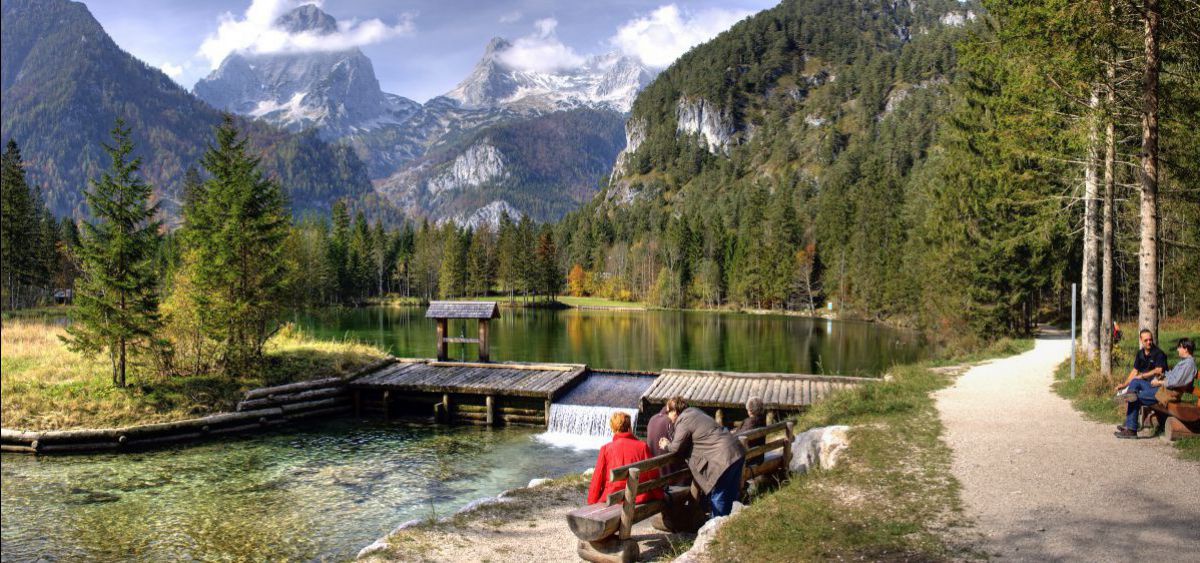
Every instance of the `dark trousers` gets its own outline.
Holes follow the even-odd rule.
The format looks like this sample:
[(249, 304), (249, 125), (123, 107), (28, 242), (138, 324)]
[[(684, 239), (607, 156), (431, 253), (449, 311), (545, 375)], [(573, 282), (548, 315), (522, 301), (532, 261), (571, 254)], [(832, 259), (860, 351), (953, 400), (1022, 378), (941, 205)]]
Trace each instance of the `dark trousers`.
[(742, 473), (745, 459), (738, 460), (725, 470), (718, 479), (709, 495), (713, 517), (726, 516), (731, 513), (734, 502), (740, 499)]
[(1142, 406), (1150, 406), (1157, 403), (1156, 394), (1156, 388), (1151, 385), (1149, 381), (1140, 378), (1136, 378), (1130, 384), (1127, 389), (1126, 393), (1135, 393), (1138, 397), (1136, 401), (1131, 402), (1127, 404), (1127, 411), (1125, 423), (1125, 428), (1130, 430), (1137, 431), (1139, 427), (1139, 415)]

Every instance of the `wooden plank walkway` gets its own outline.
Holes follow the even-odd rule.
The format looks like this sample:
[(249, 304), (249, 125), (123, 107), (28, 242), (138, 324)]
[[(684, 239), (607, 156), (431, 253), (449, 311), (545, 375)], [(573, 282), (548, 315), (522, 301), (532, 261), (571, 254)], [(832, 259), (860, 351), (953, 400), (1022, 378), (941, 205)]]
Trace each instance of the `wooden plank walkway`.
[(349, 384), (350, 389), (369, 389), (437, 393), (458, 393), (488, 395), (530, 397), (555, 399), (561, 390), (569, 386), (585, 375), (586, 366), (573, 364), (475, 363), (420, 361), (403, 361), (383, 370), (358, 378)]
[(876, 380), (870, 378), (770, 373), (746, 373), (665, 369), (644, 393), (641, 400), (653, 404), (662, 404), (675, 395), (684, 396), (692, 406), (712, 408), (742, 408), (753, 395), (763, 399), (765, 409), (794, 410), (808, 406), (836, 391)]

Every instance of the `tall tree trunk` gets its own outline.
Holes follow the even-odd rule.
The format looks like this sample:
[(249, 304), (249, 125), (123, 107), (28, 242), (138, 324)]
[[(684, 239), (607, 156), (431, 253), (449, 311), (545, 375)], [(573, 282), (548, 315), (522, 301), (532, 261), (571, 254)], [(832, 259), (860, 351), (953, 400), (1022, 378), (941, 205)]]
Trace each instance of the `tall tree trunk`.
[(1143, 93), (1142, 142), (1140, 185), (1140, 220), (1139, 281), (1139, 328), (1152, 330), (1157, 341), (1159, 315), (1157, 282), (1158, 277), (1158, 151), (1159, 73), (1160, 66), (1158, 38), (1161, 19), (1159, 0), (1145, 0), (1143, 13), (1145, 65), (1142, 85)]
[(118, 372), (117, 377), (116, 386), (123, 388), (126, 384), (126, 340), (120, 337), (119, 342)]
[(1100, 97), (1098, 91), (1094, 90), (1090, 99), (1087, 154), (1084, 169), (1085, 200), (1081, 297), (1082, 314), (1080, 351), (1085, 359), (1095, 359), (1098, 351), (1100, 339), (1100, 317), (1098, 264), (1099, 260), (1099, 211), (1098, 166), (1100, 145), (1099, 132), (1099, 121)]
[[(1113, 331), (1112, 310), (1113, 272), (1113, 240), (1114, 236), (1113, 211), (1115, 180), (1115, 125), (1112, 114), (1106, 114), (1104, 178), (1104, 195), (1102, 215), (1103, 229), (1102, 246), (1101, 329), (1100, 348), (1099, 352), (1101, 375), (1105, 381), (1111, 380), (1112, 366)], [(1110, 65), (1108, 70), (1109, 76), (1109, 87), (1106, 95), (1108, 108), (1106, 111), (1111, 112), (1115, 102), (1113, 67)]]

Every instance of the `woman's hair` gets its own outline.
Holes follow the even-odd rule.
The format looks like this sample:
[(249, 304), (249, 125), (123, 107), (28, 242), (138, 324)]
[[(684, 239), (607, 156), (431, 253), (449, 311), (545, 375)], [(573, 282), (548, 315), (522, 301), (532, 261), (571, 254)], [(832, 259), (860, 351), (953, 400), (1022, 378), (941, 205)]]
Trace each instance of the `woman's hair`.
[(763, 410), (763, 402), (760, 397), (754, 396), (747, 401), (745, 407), (749, 415), (761, 415)]
[(617, 433), (629, 432), (631, 428), (631, 417), (627, 412), (617, 411), (610, 416), (610, 427), (614, 434)]
[(667, 401), (666, 406), (668, 412), (673, 412), (680, 413), (688, 408), (688, 404), (685, 398), (681, 396), (674, 396)]

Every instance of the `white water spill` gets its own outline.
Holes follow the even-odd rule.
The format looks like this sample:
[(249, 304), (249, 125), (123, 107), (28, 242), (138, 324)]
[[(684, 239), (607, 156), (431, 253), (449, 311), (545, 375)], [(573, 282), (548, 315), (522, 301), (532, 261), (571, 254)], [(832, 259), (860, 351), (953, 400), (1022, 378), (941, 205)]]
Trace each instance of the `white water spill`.
[(554, 446), (570, 448), (578, 450), (589, 449), (598, 449), (604, 444), (612, 441), (612, 431), (609, 425), (612, 414), (618, 411), (628, 413), (631, 418), (631, 426), (636, 428), (638, 411), (634, 408), (626, 408), (562, 404), (551, 404), (550, 423), (547, 432), (535, 436), (538, 441)]

